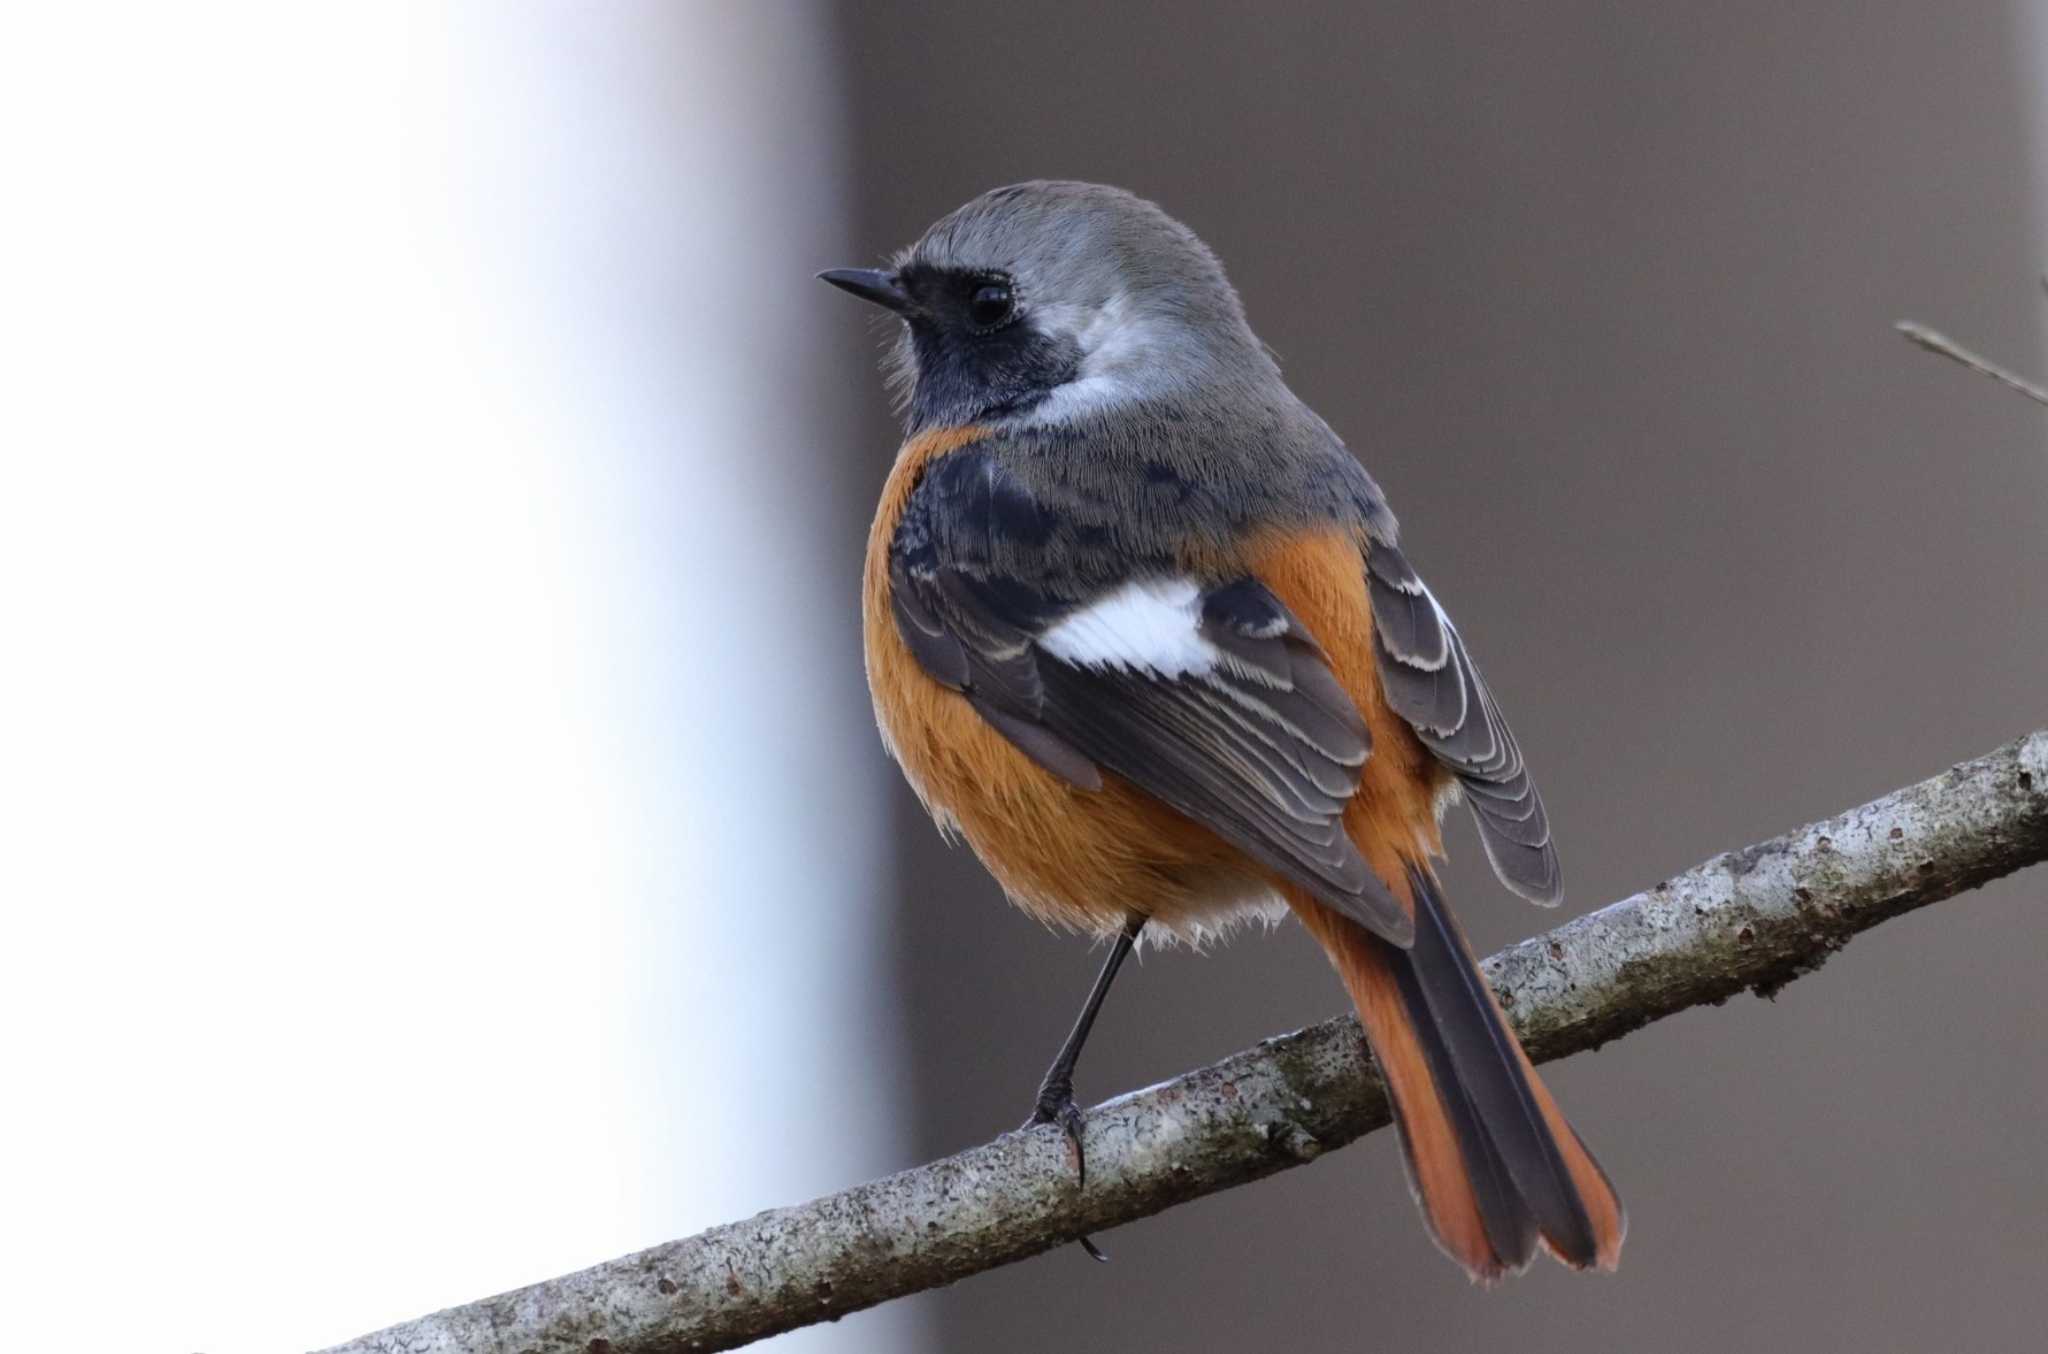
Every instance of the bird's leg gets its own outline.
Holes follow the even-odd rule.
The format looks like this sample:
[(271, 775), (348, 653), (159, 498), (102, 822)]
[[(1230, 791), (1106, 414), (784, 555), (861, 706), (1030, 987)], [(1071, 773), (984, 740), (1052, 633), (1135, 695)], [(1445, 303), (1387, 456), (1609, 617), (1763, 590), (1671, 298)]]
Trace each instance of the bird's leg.
[[(1062, 1125), (1079, 1154), (1082, 1114), (1073, 1097), (1073, 1077), (1077, 1061), (1108, 991), (1147, 920), (1134, 913), (1126, 921), (1098, 975), (1078, 1019), (1044, 1077), (1032, 1115), (1024, 1127), (1053, 1123)], [(1085, 1164), (1080, 1167), (1085, 1178)]]
[[(1081, 1133), (1083, 1115), (1073, 1096), (1073, 1076), (1078, 1059), (1111, 984), (1147, 922), (1145, 916), (1130, 913), (1098, 975), (1078, 1019), (1049, 1068), (1039, 1090), (1034, 1111), (1023, 1127), (1058, 1123), (1074, 1148), (1077, 1170), (1077, 1184), (1085, 1185), (1086, 1162)], [(1084, 1235), (1079, 1242), (1097, 1261), (1108, 1258)]]

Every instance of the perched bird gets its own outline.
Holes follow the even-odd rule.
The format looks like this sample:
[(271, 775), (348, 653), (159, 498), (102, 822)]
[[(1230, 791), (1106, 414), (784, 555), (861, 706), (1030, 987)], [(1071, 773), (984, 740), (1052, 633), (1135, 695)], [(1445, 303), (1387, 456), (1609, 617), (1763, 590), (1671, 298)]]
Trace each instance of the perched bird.
[(823, 280), (894, 312), (903, 323), (891, 362), (905, 398), (908, 434), (888, 477), (868, 544), (863, 593), (868, 678), (885, 741), (932, 815), (967, 840), (1015, 903), (1033, 916), (1116, 940), (1084, 1011), (1041, 1086), (1032, 1122), (1061, 1124), (1080, 1147), (1073, 1067), (1116, 969), (1142, 932), (1200, 939), (1247, 917), (1294, 914), (1326, 951), (1349, 992), (1391, 1093), (1413, 1187), (1431, 1235), (1477, 1281), (1525, 1268), (1540, 1244), (1572, 1268), (1614, 1268), (1626, 1226), (1617, 1195), (1532, 1068), (1484, 981), (1435, 877), (1440, 813), (1462, 795), (1501, 882), (1539, 905), (1558, 902), (1561, 882), (1544, 809), (1515, 741), (1455, 626), (1405, 557), (1385, 496), (1332, 430), (1287, 387), (1211, 250), (1156, 205), (1114, 187), (1042, 180), (989, 191), (940, 220), (886, 269), (828, 270)]

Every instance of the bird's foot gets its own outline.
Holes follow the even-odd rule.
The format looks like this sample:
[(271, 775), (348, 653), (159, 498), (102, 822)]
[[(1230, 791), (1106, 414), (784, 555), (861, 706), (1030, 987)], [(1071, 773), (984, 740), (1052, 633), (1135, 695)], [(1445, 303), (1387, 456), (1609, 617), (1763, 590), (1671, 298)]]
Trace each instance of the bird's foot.
[(1063, 1131), (1074, 1154), (1079, 1186), (1085, 1186), (1086, 1166), (1082, 1134), (1084, 1114), (1075, 1100), (1071, 1081), (1049, 1081), (1041, 1087), (1031, 1117), (1020, 1127), (1027, 1129), (1042, 1125), (1057, 1124)]
[[(1082, 1135), (1084, 1114), (1074, 1098), (1071, 1080), (1049, 1080), (1041, 1088), (1031, 1117), (1021, 1126), (1026, 1129), (1049, 1124), (1060, 1127), (1072, 1149), (1077, 1173), (1077, 1189), (1086, 1187), (1086, 1161)], [(1106, 1263), (1109, 1257), (1085, 1233), (1076, 1239), (1091, 1258)]]

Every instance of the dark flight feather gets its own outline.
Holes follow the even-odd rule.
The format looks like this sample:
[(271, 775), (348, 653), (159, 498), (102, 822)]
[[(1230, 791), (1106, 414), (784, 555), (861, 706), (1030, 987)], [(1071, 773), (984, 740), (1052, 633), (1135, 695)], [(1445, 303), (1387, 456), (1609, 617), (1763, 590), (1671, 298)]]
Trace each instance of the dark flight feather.
[(1551, 906), (1561, 899), (1561, 875), (1541, 799), (1525, 768), (1519, 746), (1456, 629), (1397, 547), (1375, 540), (1367, 554), (1367, 577), (1374, 618), (1375, 646), (1386, 702), (1410, 725), (1435, 756), (1456, 775), (1495, 873), (1509, 889), (1537, 904)]

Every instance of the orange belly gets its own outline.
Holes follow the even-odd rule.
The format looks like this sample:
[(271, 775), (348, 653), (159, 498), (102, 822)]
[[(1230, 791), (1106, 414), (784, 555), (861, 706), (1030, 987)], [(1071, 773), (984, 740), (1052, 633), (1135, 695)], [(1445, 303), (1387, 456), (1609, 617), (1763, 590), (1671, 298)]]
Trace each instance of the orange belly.
[[(1080, 790), (1039, 767), (980, 718), (964, 697), (936, 682), (919, 666), (897, 632), (890, 603), (889, 547), (908, 499), (928, 463), (985, 435), (967, 427), (924, 434), (904, 446), (888, 479), (868, 543), (863, 591), (864, 632), (868, 678), (883, 736), (914, 789), (943, 828), (958, 830), (1020, 908), (1046, 922), (1112, 935), (1132, 910), (1151, 917), (1160, 929), (1197, 940), (1247, 915), (1277, 916), (1282, 907), (1269, 875), (1211, 832), (1107, 771), (1100, 791)], [(1371, 617), (1358, 542), (1336, 531), (1248, 545), (1239, 561), (1203, 561), (1254, 574), (1317, 635), (1337, 676), (1365, 712), (1375, 745), (1359, 793), (1347, 811), (1346, 827), (1381, 875), (1399, 880), (1404, 860), (1435, 849), (1435, 813), (1426, 753), (1409, 729), (1380, 702), (1371, 644)]]

